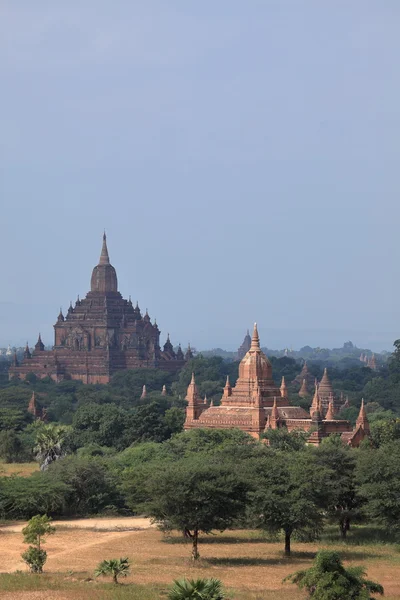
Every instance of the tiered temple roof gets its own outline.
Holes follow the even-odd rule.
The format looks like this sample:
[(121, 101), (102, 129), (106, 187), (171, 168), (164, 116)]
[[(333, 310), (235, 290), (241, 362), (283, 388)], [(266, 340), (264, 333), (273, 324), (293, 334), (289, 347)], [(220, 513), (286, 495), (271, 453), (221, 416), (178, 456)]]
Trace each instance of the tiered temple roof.
[(23, 378), (31, 372), (41, 378), (49, 376), (56, 381), (69, 378), (81, 380), (85, 383), (107, 383), (116, 371), (141, 367), (151, 367), (176, 371), (185, 364), (185, 358), (175, 353), (168, 337), (163, 349), (159, 346), (160, 331), (156, 322), (152, 322), (147, 310), (143, 317), (138, 304), (134, 308), (131, 301), (124, 299), (118, 291), (118, 283), (116, 271), (110, 262), (106, 237), (104, 233), (99, 261), (92, 271), (90, 290), (84, 299), (78, 298), (74, 305), (70, 305), (65, 316), (61, 310), (54, 326), (55, 338), (53, 350), (46, 351), (40, 335), (31, 357), (26, 353), (21, 365), (14, 364), (9, 371), (10, 377), (15, 376)]
[[(368, 433), (365, 421), (354, 431), (349, 422), (344, 420), (339, 420), (334, 417), (334, 401), (330, 399), (326, 417), (323, 416), (323, 405), (317, 384), (312, 405), (310, 409), (311, 415), (299, 406), (291, 406), (284, 378), (279, 389), (273, 381), (271, 363), (261, 350), (257, 327), (255, 323), (249, 350), (243, 358), (239, 366), (239, 375), (235, 387), (232, 387), (228, 376), (223, 391), (220, 406), (213, 406), (202, 399), (196, 384), (194, 373), (189, 385), (186, 398), (187, 402), (185, 429), (199, 428), (238, 428), (257, 438), (261, 438), (267, 429), (285, 427), (290, 431), (298, 429), (312, 432), (308, 440), (310, 444), (319, 444), (323, 438), (333, 433), (346, 434), (343, 442), (351, 444), (359, 443)], [(328, 385), (327, 373), (322, 387), (325, 394)]]

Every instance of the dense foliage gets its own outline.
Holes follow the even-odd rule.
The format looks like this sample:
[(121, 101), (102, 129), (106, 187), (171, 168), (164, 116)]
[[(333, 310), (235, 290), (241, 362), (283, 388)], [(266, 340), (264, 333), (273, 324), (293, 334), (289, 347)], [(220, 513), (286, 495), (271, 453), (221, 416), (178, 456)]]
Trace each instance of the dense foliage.
[[(191, 360), (178, 375), (150, 369), (118, 373), (108, 385), (87, 385), (67, 380), (57, 384), (48, 379), (38, 381), (33, 374), (24, 381), (4, 381), (0, 393), (0, 456), (4, 462), (37, 460), (45, 469), (28, 477), (0, 476), (0, 517), (9, 519), (30, 518), (36, 515), (65, 516), (96, 514), (148, 514), (165, 530), (177, 529), (192, 541), (194, 558), (198, 556), (198, 538), (203, 534), (233, 526), (251, 526), (283, 537), (285, 553), (290, 554), (292, 541), (315, 539), (328, 522), (337, 524), (339, 535), (346, 538), (353, 522), (376, 522), (394, 532), (400, 519), (400, 392), (400, 342), (396, 342), (392, 358), (376, 372), (347, 358), (337, 362), (330, 374), (334, 387), (349, 396), (351, 406), (341, 415), (355, 421), (363, 393), (371, 427), (371, 437), (357, 450), (344, 446), (340, 438), (333, 436), (316, 448), (306, 446), (306, 434), (280, 429), (267, 433), (268, 443), (257, 441), (239, 430), (195, 430), (183, 433), (186, 389), (193, 370), (201, 393), (218, 404), (227, 374), (234, 385), (238, 363), (200, 356)], [(302, 368), (291, 357), (272, 359), (276, 384), (284, 374), (292, 399), (297, 391), (289, 384)], [(26, 408), (34, 390), (39, 410), (46, 408), (47, 422), (34, 419)], [(321, 376), (323, 364), (315, 362), (308, 367), (313, 374)], [(301, 400), (307, 408), (311, 399)], [(168, 394), (160, 392), (165, 383)]]

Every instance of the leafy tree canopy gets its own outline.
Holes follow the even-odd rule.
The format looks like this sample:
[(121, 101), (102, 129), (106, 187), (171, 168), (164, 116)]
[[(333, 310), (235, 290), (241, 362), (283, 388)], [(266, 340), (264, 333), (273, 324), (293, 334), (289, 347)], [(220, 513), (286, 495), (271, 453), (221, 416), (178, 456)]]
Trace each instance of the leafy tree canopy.
[(246, 503), (248, 487), (244, 480), (237, 475), (232, 470), (222, 465), (204, 463), (201, 458), (194, 457), (169, 464), (165, 463), (161, 469), (148, 469), (143, 472), (142, 482), (136, 481), (136, 485), (141, 485), (144, 492), (144, 499), (138, 507), (151, 517), (164, 531), (177, 530), (183, 532), (192, 540), (192, 559), (198, 559), (198, 538), (200, 533), (209, 533), (214, 529), (222, 531), (231, 525), (244, 511)]
[(321, 531), (323, 523), (323, 508), (326, 497), (329, 492), (328, 484), (332, 472), (324, 466), (318, 465), (314, 449), (306, 448), (305, 450), (294, 452), (278, 452), (271, 449), (256, 461), (250, 460), (244, 467), (251, 485), (249, 511), (249, 523), (255, 527), (273, 532), (283, 531), (285, 536), (285, 554), (290, 556), (291, 548), (291, 539), (293, 534), (314, 538)]
[(376, 450), (369, 447), (363, 447), (359, 453), (357, 468), (357, 476), (361, 494), (366, 500), (366, 511), (369, 516), (377, 520), (388, 528), (398, 529), (400, 525), (400, 441), (396, 440), (389, 444), (383, 445)]
[(288, 451), (296, 451), (304, 449), (307, 440), (309, 436), (309, 432), (305, 432), (302, 430), (295, 430), (290, 432), (284, 427), (277, 429), (270, 429), (264, 434), (265, 439), (268, 439), (270, 447), (277, 450)]

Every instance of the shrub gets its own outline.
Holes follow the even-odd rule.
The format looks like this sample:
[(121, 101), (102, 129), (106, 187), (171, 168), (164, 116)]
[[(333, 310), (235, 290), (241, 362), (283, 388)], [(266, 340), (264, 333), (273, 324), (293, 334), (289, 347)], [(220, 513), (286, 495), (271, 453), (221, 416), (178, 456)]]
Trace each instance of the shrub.
[(29, 546), (28, 550), (22, 554), (22, 558), (28, 565), (32, 573), (43, 573), (43, 567), (47, 559), (47, 555), (46, 551), (37, 547)]
[(175, 580), (168, 593), (168, 600), (224, 600), (226, 597), (223, 591), (222, 584), (220, 580), (213, 578), (207, 579), (190, 580), (186, 579)]

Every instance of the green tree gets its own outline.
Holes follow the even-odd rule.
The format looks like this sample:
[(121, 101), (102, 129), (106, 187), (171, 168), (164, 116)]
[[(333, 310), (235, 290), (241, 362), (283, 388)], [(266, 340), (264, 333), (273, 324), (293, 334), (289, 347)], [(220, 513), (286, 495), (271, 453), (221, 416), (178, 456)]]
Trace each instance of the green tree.
[(248, 434), (236, 428), (228, 429), (215, 429), (197, 428), (176, 435), (162, 445), (166, 453), (174, 458), (179, 459), (185, 456), (188, 457), (203, 454), (211, 455), (217, 452), (226, 454), (232, 456), (241, 448), (247, 448), (252, 451), (255, 447), (261, 444)]
[[(233, 466), (205, 463), (201, 456), (170, 463), (162, 463), (158, 470), (152, 466), (143, 470), (141, 481), (136, 479), (134, 486), (134, 494), (138, 488), (145, 497), (139, 507), (165, 531), (177, 530), (182, 532), (192, 541), (192, 557), (194, 561), (199, 557), (198, 542), (200, 533), (209, 533), (213, 530), (223, 531), (233, 523), (244, 511), (246, 503), (248, 487), (244, 481), (235, 474)], [(129, 503), (129, 481), (126, 487)]]
[(112, 379), (109, 385), (113, 395), (117, 394), (129, 400), (129, 405), (134, 406), (141, 403), (140, 398), (142, 391), (143, 385), (146, 385), (147, 393), (156, 392), (161, 393), (162, 387), (165, 384), (169, 390), (177, 374), (158, 369), (134, 369), (119, 372), (113, 375)]
[(3, 518), (12, 519), (28, 519), (39, 513), (44, 514), (58, 514), (62, 513), (66, 497), (70, 489), (68, 485), (61, 481), (57, 481), (50, 476), (47, 471), (33, 474), (29, 477), (12, 476), (0, 478), (0, 509)]
[(357, 475), (360, 493), (366, 502), (365, 510), (370, 517), (376, 520), (389, 529), (400, 529), (400, 441), (396, 440), (375, 450), (364, 446), (359, 453), (357, 467)]
[(206, 357), (199, 355), (188, 361), (179, 373), (179, 380), (172, 385), (173, 392), (177, 395), (184, 399), (193, 371), (196, 375), (196, 382), (199, 388), (201, 396), (207, 395), (208, 398), (219, 402), (226, 379), (228, 374), (232, 385), (234, 385), (237, 375), (237, 363), (228, 363), (218, 356)]
[(95, 576), (112, 576), (113, 582), (114, 584), (118, 584), (118, 577), (125, 577), (129, 575), (130, 571), (130, 564), (129, 560), (126, 556), (125, 558), (116, 559), (104, 560), (98, 565), (95, 571)]
[(272, 450), (259, 457), (257, 461), (251, 460), (242, 465), (252, 487), (249, 498), (248, 516), (251, 526), (273, 532), (283, 531), (285, 539), (285, 555), (290, 557), (292, 534), (314, 539), (322, 529), (324, 516), (322, 507), (328, 490), (329, 478), (331, 474), (329, 469), (317, 463), (314, 449), (310, 448), (302, 451), (294, 452), (277, 452)]
[(327, 482), (327, 493), (325, 496), (325, 506), (328, 515), (332, 521), (338, 523), (342, 538), (345, 539), (352, 520), (359, 516), (362, 502), (357, 489), (355, 474), (356, 470), (356, 454), (354, 449), (344, 445), (339, 435), (333, 435), (321, 441), (323, 442), (316, 452), (316, 457), (320, 464), (320, 468), (328, 468), (330, 471), (330, 476)]
[(44, 565), (47, 559), (47, 553), (41, 547), (45, 540), (45, 536), (50, 535), (55, 533), (55, 529), (51, 524), (51, 519), (46, 515), (36, 515), (30, 519), (29, 523), (22, 531), (24, 539), (24, 543), (32, 544), (27, 551), (22, 554), (23, 560), (27, 563), (30, 568), (31, 572), (38, 573), (42, 573)]
[(11, 430), (20, 431), (32, 420), (32, 416), (20, 408), (8, 407), (3, 406), (0, 410), (0, 430)]
[(168, 593), (167, 600), (224, 600), (226, 597), (220, 580), (213, 578), (192, 580), (194, 579), (185, 579), (175, 580)]
[(166, 412), (169, 407), (168, 401), (164, 398), (160, 397), (159, 401), (151, 400), (150, 402), (134, 408), (130, 417), (130, 429), (131, 441), (153, 441), (160, 442), (169, 438), (172, 432), (169, 428), (165, 419)]
[[(373, 420), (370, 424), (370, 428), (371, 432), (370, 436), (371, 442), (376, 449), (384, 445), (389, 444), (394, 441), (400, 439), (400, 418), (386, 418), (384, 415), (382, 419)], [(377, 413), (378, 416), (383, 413)]]
[(36, 438), (36, 444), (34, 450), (36, 454), (36, 458), (40, 464), (40, 470), (46, 470), (51, 463), (66, 455), (69, 428), (61, 425), (49, 424), (50, 425), (45, 425), (39, 429)]
[(128, 425), (129, 413), (115, 404), (97, 404), (92, 401), (79, 407), (74, 416), (73, 421), (73, 428), (72, 439), (75, 446), (80, 447), (90, 444), (95, 443), (101, 446), (113, 446), (119, 449), (126, 447), (131, 442), (125, 443), (124, 438)]
[(344, 568), (338, 553), (325, 550), (317, 553), (313, 566), (310, 569), (298, 571), (293, 574), (286, 577), (284, 581), (290, 581), (295, 584), (301, 589), (305, 589), (313, 600), (373, 600), (371, 594), (375, 593), (383, 595), (384, 591), (380, 584), (365, 579), (365, 570), (361, 567), (353, 567), (346, 569)]
[(4, 430), (0, 432), (0, 456), (6, 463), (17, 462), (21, 456), (22, 450), (22, 444), (20, 438), (14, 430)]
[(288, 451), (297, 451), (303, 449), (309, 436), (309, 432), (305, 432), (301, 430), (295, 430), (290, 432), (285, 428), (280, 428), (278, 429), (268, 429), (264, 435), (265, 439), (268, 439), (270, 447), (277, 450)]
[(172, 407), (166, 410), (164, 417), (164, 422), (167, 429), (170, 435), (173, 435), (182, 432), (186, 416), (184, 408), (181, 408), (176, 406), (172, 406)]
[(97, 514), (107, 507), (112, 506), (118, 508), (123, 507), (124, 503), (119, 490), (117, 477), (112, 474), (105, 461), (101, 457), (79, 456), (67, 456), (49, 466), (48, 474), (54, 482), (63, 482), (69, 487), (64, 497), (65, 509), (66, 513), (72, 515), (78, 515)]

